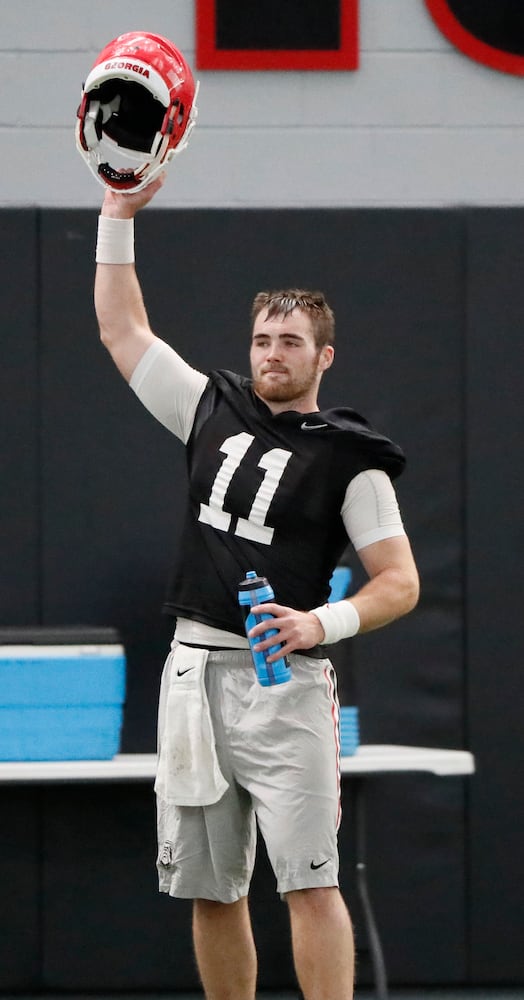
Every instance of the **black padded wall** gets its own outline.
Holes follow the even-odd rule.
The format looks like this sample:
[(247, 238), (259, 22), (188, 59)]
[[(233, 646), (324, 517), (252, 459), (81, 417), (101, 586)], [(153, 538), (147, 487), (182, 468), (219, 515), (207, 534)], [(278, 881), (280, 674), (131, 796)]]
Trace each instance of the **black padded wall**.
[(27, 625), (37, 620), (40, 612), (40, 588), (39, 567), (40, 545), (40, 513), (38, 505), (40, 440), (38, 379), (39, 357), (39, 217), (34, 211), (3, 210), (0, 214), (0, 230), (2, 237), (2, 256), (0, 272), (2, 363), (0, 367), (0, 454), (2, 477), (0, 493), (0, 553), (2, 570), (0, 574), (0, 625)]
[(471, 785), (470, 814), (471, 884), (471, 976), (475, 982), (523, 982), (524, 964), (521, 945), (524, 923), (522, 838), (524, 831), (524, 803), (521, 789), (524, 770), (524, 744), (522, 733), (523, 675), (522, 604), (523, 593), (522, 556), (524, 551), (522, 445), (524, 342), (521, 323), (524, 310), (524, 211), (511, 209), (471, 212), (468, 218), (469, 254), (467, 462), (467, 527), (465, 553), (467, 562), (468, 690), (469, 739), (477, 754), (478, 772)]
[[(1, 340), (0, 389), (0, 625), (24, 626), (38, 621), (40, 609), (40, 513), (38, 504), (39, 486), (39, 400), (38, 379), (39, 357), (39, 264), (38, 215), (33, 211), (3, 210), (0, 214), (0, 230), (2, 237), (2, 257), (0, 271)], [(40, 973), (40, 855), (38, 802), (34, 792), (21, 788), (0, 789), (0, 881), (5, 901), (4, 918), (9, 921), (0, 933), (0, 980), (2, 988), (17, 988), (21, 983), (28, 987), (38, 984)]]
[[(524, 979), (524, 967), (516, 941), (524, 923), (512, 885), (518, 881), (519, 771), (518, 709), (520, 693), (518, 615), (518, 492), (499, 489), (508, 477), (517, 476), (519, 391), (510, 377), (519, 367), (521, 213), (363, 209), (354, 211), (146, 211), (137, 224), (138, 266), (153, 327), (197, 366), (248, 369), (249, 307), (260, 287), (297, 284), (323, 288), (337, 313), (337, 361), (322, 385), (323, 404), (351, 403), (405, 448), (409, 465), (397, 488), (423, 581), (418, 612), (388, 629), (353, 641), (340, 688), (360, 701), (363, 741), (470, 747), (479, 757), (479, 774), (470, 780), (408, 775), (368, 782), (369, 877), (392, 982), (412, 984)], [(27, 266), (24, 274), (7, 260), (2, 315), (19, 318), (18, 337), (7, 324), (8, 364), (2, 374), (2, 451), (4, 471), (2, 561), (10, 570), (0, 586), (2, 623), (114, 625), (120, 629), (128, 651), (128, 689), (123, 740), (124, 751), (154, 751), (158, 679), (172, 628), (159, 611), (181, 520), (185, 482), (183, 448), (143, 410), (99, 344), (92, 301), (96, 211), (6, 212), (2, 219)], [(150, 788), (89, 788), (1, 789), (16, 818), (0, 829), (0, 856), (24, 867), (15, 909), (0, 939), (8, 943), (8, 960), (0, 964), (0, 989), (196, 989), (196, 976), (190, 952), (188, 907), (156, 895), (154, 805)], [(287, 988), (293, 983), (286, 916), (262, 850), (254, 881), (253, 914), (261, 951), (261, 987)], [(354, 840), (351, 781), (344, 781), (341, 880), (356, 920), (362, 982), (369, 981), (367, 946), (353, 886)], [(495, 877), (502, 870), (503, 907)], [(487, 535), (491, 510), (500, 514)], [(502, 575), (510, 597), (497, 590)], [(16, 833), (27, 826), (23, 846)]]
[(1, 990), (39, 989), (41, 985), (42, 933), (41, 850), (40, 797), (39, 790), (16, 787), (0, 787), (1, 806), (0, 819), (0, 876), (3, 896), (6, 901), (0, 920), (0, 986)]

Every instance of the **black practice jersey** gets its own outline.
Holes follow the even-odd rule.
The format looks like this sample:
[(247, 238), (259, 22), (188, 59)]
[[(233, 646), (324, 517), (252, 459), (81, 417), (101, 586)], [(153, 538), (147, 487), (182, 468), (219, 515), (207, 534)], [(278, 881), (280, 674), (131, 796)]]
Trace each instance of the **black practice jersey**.
[(244, 635), (243, 617), (237, 602), (237, 586), (249, 570), (268, 578), (278, 603), (305, 611), (324, 603), (329, 597), (331, 575), (349, 541), (340, 512), (349, 482), (365, 469), (382, 469), (393, 479), (403, 470), (405, 459), (399, 447), (373, 429), (357, 412), (345, 407), (305, 414), (289, 411), (273, 415), (267, 405), (253, 393), (251, 380), (227, 371), (212, 372), (197, 409), (193, 427), (187, 446), (189, 496), (176, 570), (169, 588), (165, 608), (171, 614)]

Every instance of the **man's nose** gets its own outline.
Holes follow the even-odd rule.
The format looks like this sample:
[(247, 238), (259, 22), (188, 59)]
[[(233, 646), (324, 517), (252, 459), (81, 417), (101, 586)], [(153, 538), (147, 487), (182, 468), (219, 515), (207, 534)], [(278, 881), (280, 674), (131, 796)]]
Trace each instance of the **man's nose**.
[(277, 360), (281, 356), (281, 352), (280, 345), (278, 341), (273, 341), (268, 345), (267, 355), (268, 359)]

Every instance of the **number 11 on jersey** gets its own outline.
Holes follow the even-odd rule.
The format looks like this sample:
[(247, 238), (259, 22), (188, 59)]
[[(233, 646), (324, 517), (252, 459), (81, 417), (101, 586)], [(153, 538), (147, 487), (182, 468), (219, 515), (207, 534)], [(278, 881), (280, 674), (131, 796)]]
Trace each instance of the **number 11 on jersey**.
[[(256, 493), (247, 519), (239, 516), (233, 532), (240, 537), (270, 545), (275, 529), (266, 523), (266, 516), (292, 452), (278, 448), (264, 452), (258, 464), (265, 474)], [(224, 509), (225, 496), (234, 475), (255, 438), (245, 431), (236, 435), (226, 438), (219, 450), (226, 455), (217, 473), (210, 493), (208, 505), (201, 502), (199, 520), (219, 530), (230, 531), (233, 516)]]

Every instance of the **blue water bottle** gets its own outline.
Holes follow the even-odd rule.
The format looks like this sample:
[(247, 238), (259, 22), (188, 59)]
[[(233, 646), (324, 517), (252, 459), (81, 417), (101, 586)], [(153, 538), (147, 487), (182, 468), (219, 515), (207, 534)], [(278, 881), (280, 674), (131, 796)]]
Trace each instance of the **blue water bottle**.
[[(265, 613), (256, 615), (251, 612), (252, 607), (274, 600), (274, 593), (266, 578), (257, 576), (254, 570), (246, 573), (246, 579), (239, 584), (238, 593), (238, 600), (244, 614), (246, 634), (259, 622), (273, 620), (273, 616)], [(248, 637), (252, 656), (259, 683), (263, 686), (271, 686), (289, 681), (293, 675), (286, 657), (282, 657), (273, 662), (268, 663), (266, 658), (279, 650), (282, 644), (277, 644), (264, 651), (254, 651), (253, 646), (264, 639), (273, 635), (278, 634), (276, 629), (269, 628), (263, 635), (253, 638)]]

